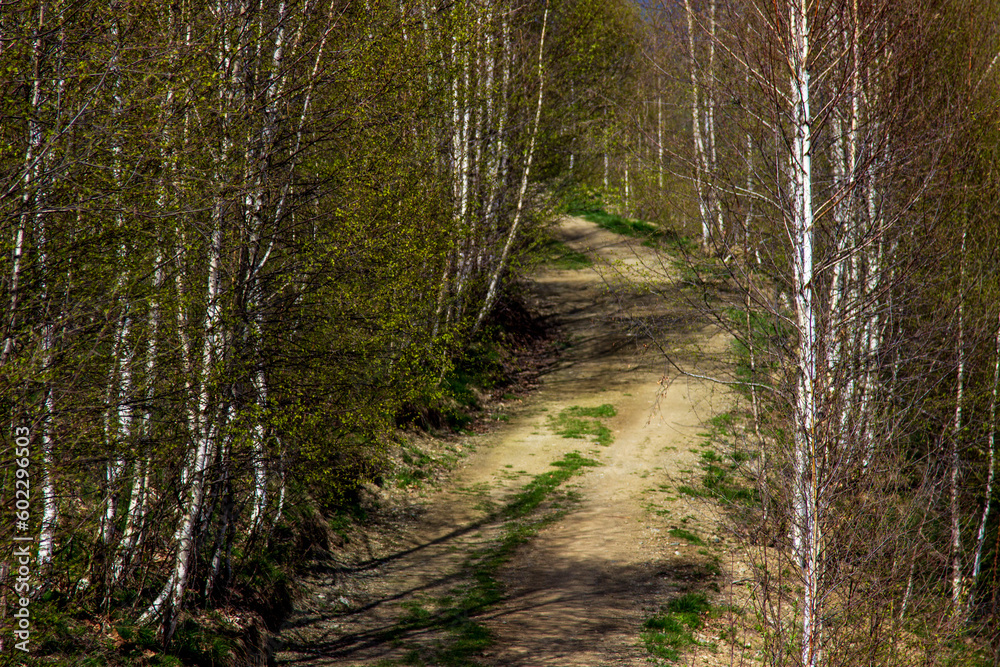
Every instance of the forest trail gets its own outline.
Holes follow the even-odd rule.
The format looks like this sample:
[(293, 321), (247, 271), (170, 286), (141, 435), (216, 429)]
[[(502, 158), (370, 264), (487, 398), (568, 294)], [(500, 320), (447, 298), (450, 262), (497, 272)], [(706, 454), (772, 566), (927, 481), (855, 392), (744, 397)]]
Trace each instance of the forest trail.
[[(473, 450), (441, 486), (397, 511), (389, 531), (351, 558), (319, 564), (309, 584), (310, 592), (282, 633), (279, 665), (366, 665), (601, 666), (648, 665), (650, 657), (639, 638), (643, 622), (670, 598), (704, 578), (715, 553), (668, 534), (671, 527), (690, 531), (710, 545), (716, 541), (716, 518), (677, 492), (675, 487), (696, 472), (703, 422), (727, 406), (725, 394), (709, 383), (678, 376), (638, 330), (650, 329), (681, 365), (708, 362), (704, 350), (725, 351), (726, 337), (705, 326), (680, 295), (673, 268), (660, 266), (652, 250), (580, 218), (566, 218), (557, 230), (560, 239), (595, 259), (594, 267), (567, 271), (543, 267), (532, 279), (533, 306), (556, 321), (569, 345), (536, 392), (509, 411), (509, 423), (486, 435), (470, 436)], [(580, 409), (613, 405), (615, 416), (577, 419), (595, 431), (607, 426), (614, 440), (609, 445), (561, 436)], [(573, 470), (567, 462), (593, 460), (542, 497), (538, 481), (545, 472)]]

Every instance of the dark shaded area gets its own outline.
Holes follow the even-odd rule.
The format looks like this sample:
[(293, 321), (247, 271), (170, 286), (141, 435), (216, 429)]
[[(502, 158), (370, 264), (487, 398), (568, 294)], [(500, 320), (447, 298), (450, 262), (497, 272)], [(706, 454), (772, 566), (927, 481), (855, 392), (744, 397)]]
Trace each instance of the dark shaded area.
[[(553, 664), (621, 627), (618, 611), (633, 609), (639, 599), (664, 599), (712, 579), (715, 575), (701, 563), (680, 558), (634, 565), (623, 565), (610, 560), (584, 559), (549, 563), (550, 580), (574, 582), (556, 595), (546, 585), (523, 587), (514, 593), (503, 592), (501, 612), (493, 601), (464, 610), (473, 621), (503, 623), (524, 611), (532, 610), (531, 627), (520, 632), (523, 657), (512, 662), (506, 655), (504, 664), (530, 666)], [(474, 564), (467, 563), (388, 597), (378, 598), (345, 608), (329, 608), (304, 614), (286, 626), (286, 638), (298, 628), (321, 626), (329, 629), (318, 639), (284, 641), (280, 647), (285, 656), (277, 665), (336, 665), (390, 659), (403, 659), (408, 652), (423, 650), (447, 653), (450, 644), (467, 639), (456, 631), (465, 619), (457, 618), (452, 609), (426, 610), (426, 614), (411, 612), (400, 619), (398, 611), (390, 608), (425, 591), (458, 586), (474, 575)], [(334, 580), (364, 573), (374, 578), (439, 560), (452, 548), (463, 548), (468, 535), (498, 525), (493, 518), (468, 523), (436, 538), (394, 552), (388, 556), (348, 565), (330, 567), (325, 573)], [(377, 607), (388, 608), (375, 625), (367, 623), (364, 630), (351, 631), (351, 626), (363, 614), (370, 618)], [(491, 664), (489, 651), (463, 662), (427, 664)], [(568, 625), (584, 630), (569, 636), (564, 633)], [(572, 609), (573, 618), (565, 617), (565, 608)], [(559, 608), (560, 614), (547, 612)]]

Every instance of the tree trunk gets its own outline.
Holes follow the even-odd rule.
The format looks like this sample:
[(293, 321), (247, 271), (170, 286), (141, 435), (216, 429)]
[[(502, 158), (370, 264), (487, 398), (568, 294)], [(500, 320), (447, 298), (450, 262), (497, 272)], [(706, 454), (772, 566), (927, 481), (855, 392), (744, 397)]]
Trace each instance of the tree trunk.
[(981, 559), (987, 531), (987, 524), (989, 519), (996, 465), (996, 418), (998, 398), (998, 389), (1000, 389), (1000, 326), (998, 326), (995, 342), (994, 371), (990, 405), (989, 431), (987, 448), (988, 462), (987, 480), (985, 485), (983, 507), (978, 527), (975, 552), (970, 583), (970, 606), (972, 599), (981, 569)]
[(814, 667), (820, 663), (821, 622), (818, 571), (820, 556), (820, 522), (817, 492), (817, 423), (816, 368), (819, 345), (813, 296), (814, 228), (812, 197), (811, 130), (809, 50), (810, 38), (806, 0), (793, 0), (790, 4), (789, 66), (791, 74), (792, 129), (794, 133), (790, 165), (792, 212), (790, 223), (793, 244), (794, 300), (799, 341), (797, 354), (798, 380), (794, 445), (793, 547), (801, 570), (803, 590), (801, 648), (802, 665)]
[(964, 614), (964, 578), (963, 573), (960, 496), (960, 443), (963, 425), (964, 388), (965, 382), (965, 351), (964, 347), (965, 327), (965, 313), (964, 300), (966, 261), (967, 213), (963, 219), (961, 243), (959, 300), (958, 309), (958, 324), (956, 386), (954, 418), (950, 440), (949, 501), (951, 540), (951, 574), (952, 602), (955, 613), (960, 617)]
[(505, 270), (509, 254), (516, 239), (523, 212), (536, 141), (539, 130), (543, 105), (545, 84), (544, 73), (544, 52), (546, 33), (548, 25), (548, 0), (546, 0), (538, 51), (537, 70), (539, 86), (534, 121), (527, 150), (515, 212), (507, 238), (500, 257), (490, 278), (487, 292), (473, 328), (473, 334), (480, 328), (485, 318), (492, 309), (497, 296), (497, 290), (501, 276)]
[(688, 53), (690, 62), (691, 104), (692, 129), (694, 140), (695, 193), (698, 201), (702, 230), (702, 247), (707, 250), (712, 240), (711, 224), (712, 216), (706, 197), (704, 181), (706, 173), (708, 169), (705, 145), (702, 133), (702, 119), (701, 96), (695, 47), (695, 22), (690, 0), (684, 0), (688, 29)]

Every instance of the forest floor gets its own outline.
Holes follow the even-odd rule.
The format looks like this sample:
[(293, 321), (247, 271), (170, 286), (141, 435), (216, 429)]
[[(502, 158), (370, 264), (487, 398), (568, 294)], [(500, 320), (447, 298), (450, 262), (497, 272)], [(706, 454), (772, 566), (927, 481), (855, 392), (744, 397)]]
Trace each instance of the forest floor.
[[(593, 267), (571, 270), (542, 267), (531, 277), (529, 298), (533, 308), (556, 323), (566, 347), (532, 394), (506, 404), (504, 424), (488, 433), (463, 437), (467, 453), (439, 482), (397, 495), (376, 521), (379, 525), (312, 567), (295, 612), (281, 633), (276, 660), (281, 665), (343, 665), (623, 666), (656, 663), (642, 642), (644, 622), (681, 594), (702, 590), (714, 605), (727, 605), (729, 583), (743, 575), (711, 503), (677, 491), (698, 474), (709, 419), (729, 409), (733, 400), (719, 385), (682, 375), (663, 356), (664, 349), (681, 368), (724, 371), (730, 347), (727, 336), (714, 327), (685, 299), (676, 268), (637, 240), (607, 232), (582, 218), (568, 217), (554, 232), (562, 242), (594, 259)], [(695, 628), (680, 660), (683, 664), (718, 665), (745, 662), (718, 636), (726, 633), (723, 619)]]

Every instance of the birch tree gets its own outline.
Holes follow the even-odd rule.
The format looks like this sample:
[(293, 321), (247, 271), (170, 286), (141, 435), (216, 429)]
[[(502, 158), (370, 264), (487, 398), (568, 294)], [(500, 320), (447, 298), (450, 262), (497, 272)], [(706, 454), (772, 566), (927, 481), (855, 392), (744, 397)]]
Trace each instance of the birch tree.
[[(789, 0), (782, 3), (724, 3), (699, 15), (691, 1), (676, 8), (684, 29), (677, 37), (688, 53), (691, 98), (689, 130), (695, 157), (694, 179), (703, 238), (713, 227), (728, 276), (743, 288), (747, 311), (731, 328), (756, 367), (759, 351), (754, 322), (762, 311), (775, 325), (771, 340), (780, 344), (767, 354), (782, 361), (783, 369), (763, 376), (751, 389), (754, 415), (761, 415), (759, 389), (776, 388), (770, 399), (786, 417), (781, 430), (764, 434), (768, 454), (788, 467), (767, 478), (763, 496), (783, 499), (775, 528), (784, 534), (795, 589), (796, 629), (774, 605), (787, 597), (776, 590), (762, 594), (760, 611), (775, 634), (774, 654), (783, 655), (792, 636), (797, 643), (796, 664), (830, 664), (864, 652), (849, 622), (828, 622), (849, 608), (853, 619), (881, 617), (873, 600), (896, 596), (900, 558), (917, 542), (899, 526), (919, 526), (935, 496), (925, 489), (946, 480), (940, 478), (908, 496), (898, 494), (900, 480), (933, 479), (923, 459), (909, 456), (906, 443), (918, 428), (913, 421), (922, 409), (920, 390), (900, 366), (908, 332), (904, 321), (912, 303), (904, 288), (916, 266), (934, 261), (933, 255), (907, 255), (911, 240), (943, 220), (924, 204), (936, 196), (944, 146), (952, 142), (952, 129), (930, 126), (914, 106), (921, 87), (912, 81), (911, 58), (940, 34), (924, 10), (882, 2)], [(892, 644), (892, 623), (883, 623), (864, 644), (877, 652)], [(744, 235), (725, 234), (719, 212), (743, 211)], [(713, 94), (732, 100), (716, 107), (703, 90), (706, 69), (727, 73), (731, 80), (713, 74)], [(951, 482), (950, 517), (964, 517), (957, 478)], [(949, 428), (957, 440), (965, 422), (956, 400)], [(968, 546), (952, 544), (948, 552), (964, 559)], [(967, 577), (965, 560), (950, 569)], [(747, 247), (742, 253), (732, 246), (741, 235)], [(890, 507), (896, 522), (886, 520), (883, 507)], [(961, 470), (952, 450), (950, 470)], [(918, 145), (933, 147), (917, 159)], [(714, 122), (715, 139), (706, 137)]]
[[(451, 361), (491, 315), (539, 214), (561, 159), (556, 147), (581, 133), (593, 114), (582, 104), (569, 111), (552, 109), (569, 95), (593, 102), (606, 94), (602, 73), (563, 58), (594, 33), (610, 54), (629, 13), (593, 0), (534, 5), (514, 0), (329, 2), (321, 0), (200, 1), (163, 5), (30, 0), (0, 14), (0, 105), (7, 121), (0, 126), (1, 323), (0, 392), (11, 424), (32, 428), (39, 560), (51, 571), (40, 616), (80, 624), (69, 608), (107, 620), (107, 627), (153, 626), (167, 645), (182, 619), (241, 596), (277, 597), (252, 579), (258, 566), (301, 521), (299, 506), (334, 510), (386, 471), (385, 449), (399, 415), (432, 395)], [(115, 649), (95, 640), (80, 651), (111, 662)]]

